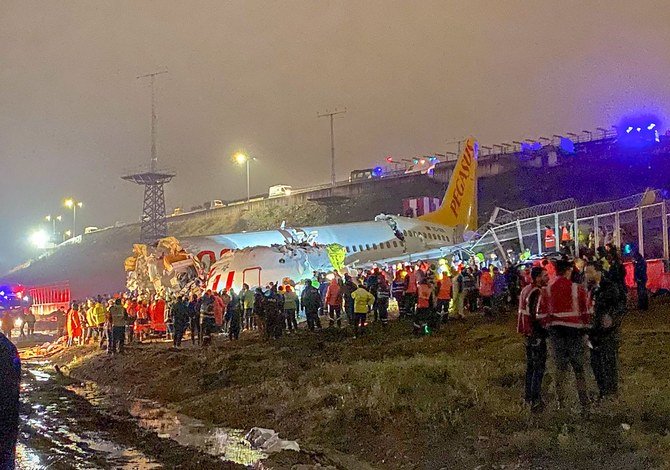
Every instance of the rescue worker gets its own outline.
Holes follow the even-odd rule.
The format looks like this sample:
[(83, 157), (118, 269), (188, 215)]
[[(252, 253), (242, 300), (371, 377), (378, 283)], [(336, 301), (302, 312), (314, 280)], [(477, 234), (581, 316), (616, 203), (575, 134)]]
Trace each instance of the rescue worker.
[(417, 276), (412, 267), (407, 267), (407, 274), (404, 279), (405, 283), (404, 295), (403, 295), (405, 303), (405, 314), (409, 316), (413, 316), (415, 311), (417, 299), (417, 291), (418, 287), (417, 280)]
[(368, 313), (373, 306), (376, 298), (361, 285), (351, 294), (352, 298), (354, 301), (354, 338), (363, 333)]
[(585, 352), (585, 345), (584, 336), (590, 324), (590, 317), (587, 299), (587, 291), (581, 286), (570, 282), (572, 263), (566, 260), (557, 260), (556, 265), (556, 271), (557, 277), (548, 285), (545, 298), (540, 308), (547, 315), (544, 319), (547, 328), (557, 371), (556, 382), (556, 389), (560, 408), (564, 408), (566, 404), (566, 394), (565, 390), (568, 368), (572, 367), (575, 377), (578, 396), (583, 412), (587, 411), (589, 403), (584, 370)]
[(591, 364), (599, 391), (599, 395), (601, 399), (617, 393), (618, 389), (618, 361), (619, 329), (626, 309), (622, 304), (618, 286), (606, 276), (603, 275), (602, 266), (596, 261), (586, 266), (585, 271), (586, 280), (590, 291), (590, 297), (593, 307), (593, 322), (589, 337), (592, 348), (590, 352), (591, 358)]
[(126, 309), (122, 306), (122, 302), (120, 298), (118, 298), (114, 301), (114, 305), (109, 309), (108, 321), (111, 326), (111, 337), (109, 341), (108, 354), (123, 354), (125, 341), (125, 332), (128, 315)]
[(492, 274), (493, 280), (493, 302), (495, 310), (503, 309), (508, 295), (508, 287), (505, 275), (500, 272), (498, 267), (494, 265)]
[(649, 300), (647, 288), (647, 266), (646, 261), (639, 251), (634, 254), (634, 279), (636, 284), (637, 296), (637, 305), (639, 310), (646, 311), (649, 307)]
[(296, 316), (296, 312), (299, 310), (299, 305), (300, 301), (296, 293), (295, 293), (290, 285), (285, 286), (284, 303), (284, 316), (286, 324), (288, 331), (292, 333), (295, 330), (297, 333), (298, 327)]
[(520, 292), (517, 323), (517, 332), (525, 336), (526, 363), (525, 386), (525, 401), (531, 408), (532, 413), (544, 410), (545, 404), (542, 399), (541, 388), (546, 367), (547, 351), (546, 339), (548, 333), (542, 325), (544, 314), (540, 309), (542, 294), (542, 289), (548, 285), (549, 279), (547, 272), (541, 267), (533, 267), (530, 271), (531, 283)]
[(101, 350), (105, 340), (105, 328), (106, 316), (107, 312), (103, 305), (98, 301), (96, 301), (91, 309), (90, 320), (97, 333), (98, 341), (98, 345)]
[(450, 303), (452, 296), (452, 288), (453, 284), (448, 272), (447, 270), (442, 274), (442, 278), (437, 282), (437, 298), (436, 313), (441, 316), (442, 323), (446, 323), (448, 319)]
[(321, 329), (321, 323), (318, 315), (318, 311), (321, 305), (321, 298), (318, 291), (313, 287), (310, 280), (305, 280), (305, 287), (301, 296), (300, 306), (305, 311), (308, 327), (312, 332), (316, 328)]
[(174, 329), (173, 338), (173, 345), (176, 349), (180, 347), (185, 332), (190, 322), (189, 311), (189, 306), (182, 295), (177, 297), (176, 302), (172, 305), (170, 310), (171, 320)]
[[(398, 270), (392, 283), (391, 289), (393, 297), (396, 301), (398, 305), (399, 314), (399, 318), (403, 319), (406, 315), (406, 307), (404, 298), (405, 284), (404, 280), (402, 276), (402, 271)], [(350, 324), (353, 324), (353, 307), (351, 311), (352, 316)], [(347, 296), (345, 293), (345, 306), (347, 301)], [(349, 295), (350, 298), (350, 292)]]
[(78, 304), (74, 303), (69, 311), (68, 310), (66, 324), (68, 340), (67, 341), (67, 346), (70, 347), (73, 345), (75, 340), (80, 341), (83, 333), (82, 328), (81, 319), (79, 315), (79, 308)]
[(432, 318), (434, 309), (434, 292), (427, 279), (424, 278), (419, 284), (417, 292), (418, 296), (417, 301), (417, 308), (413, 326), (413, 331), (415, 335), (419, 336), (425, 327), (433, 329), (436, 325)]
[(239, 295), (242, 306), (244, 313), (244, 329), (249, 331), (255, 328), (254, 315), (253, 310), (255, 297), (248, 284), (244, 283), (242, 287), (242, 290)]
[(482, 300), (483, 311), (485, 315), (493, 315), (493, 310), (492, 299), (494, 291), (494, 281), (489, 269), (485, 269), (481, 271), (480, 280), (480, 285), (479, 294)]
[(382, 323), (382, 327), (386, 327), (388, 324), (388, 312), (389, 302), (391, 294), (391, 290), (389, 285), (385, 277), (381, 275), (377, 288), (377, 294), (375, 307), (377, 308), (379, 319)]
[(210, 345), (212, 341), (212, 336), (216, 328), (214, 312), (214, 299), (211, 290), (207, 290), (201, 300), (200, 305), (200, 331), (199, 342), (202, 347), (206, 347)]
[(341, 326), (342, 292), (337, 279), (333, 278), (330, 282), (327, 289), (325, 302), (328, 308), (329, 322), (329, 327), (333, 327), (336, 323), (339, 329)]
[(66, 329), (67, 320), (67, 315), (62, 306), (55, 311), (57, 331), (57, 338), (59, 338), (66, 335), (67, 330)]
[(226, 321), (228, 325), (228, 330), (229, 340), (238, 340), (239, 338), (242, 322), (243, 310), (239, 295), (238, 297), (231, 288), (229, 297), (230, 299), (226, 306)]
[(10, 470), (15, 468), (15, 460), (16, 446), (19, 429), (19, 416), (20, 404), (19, 399), (21, 375), (21, 363), (17, 349), (7, 336), (0, 332), (0, 469), (6, 469)]
[(347, 318), (348, 324), (353, 326), (354, 318), (354, 307), (353, 300), (350, 295), (357, 289), (357, 285), (353, 281), (349, 274), (344, 274), (344, 282), (341, 288), (341, 292), (343, 300), (344, 308)]

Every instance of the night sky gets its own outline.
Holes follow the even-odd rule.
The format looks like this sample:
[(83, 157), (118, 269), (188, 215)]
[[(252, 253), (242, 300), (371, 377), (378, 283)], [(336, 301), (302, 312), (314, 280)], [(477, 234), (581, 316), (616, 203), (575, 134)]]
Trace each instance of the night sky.
[(315, 1), (157, 1), (55, 1), (0, 0), (0, 150), (2, 166), (0, 217), (0, 272), (32, 254), (26, 235), (48, 214), (63, 214), (70, 225), (72, 216), (61, 204), (68, 195), (84, 202), (77, 226), (108, 226), (117, 221), (139, 220), (142, 189), (120, 179), (120, 175), (148, 164), (150, 148), (150, 90), (135, 76), (166, 68), (170, 73), (157, 78), (159, 165), (179, 173), (166, 190), (168, 209), (198, 205), (207, 200), (241, 198), (246, 192), (244, 171), (230, 159), (241, 148), (259, 160), (252, 165), (252, 193), (264, 193), (271, 184), (308, 185), (330, 181), (330, 139), (327, 119), (316, 119), (317, 112), (347, 106), (348, 113), (336, 121), (339, 178), (345, 178), (350, 170), (380, 164), (386, 155), (404, 157), (456, 149), (450, 142), (472, 134), (488, 144), (612, 126), (622, 114), (641, 111), (665, 117), (670, 105), (668, 82), (670, 75), (670, 8), (666, 1), (607, 2), (561, 1)]

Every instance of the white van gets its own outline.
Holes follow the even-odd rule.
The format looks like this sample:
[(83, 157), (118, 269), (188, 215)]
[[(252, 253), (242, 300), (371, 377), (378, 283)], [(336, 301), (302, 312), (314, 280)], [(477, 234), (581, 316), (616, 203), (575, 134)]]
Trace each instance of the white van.
[(271, 198), (274, 197), (278, 197), (289, 196), (292, 191), (292, 186), (288, 185), (276, 185), (270, 187), (268, 196)]

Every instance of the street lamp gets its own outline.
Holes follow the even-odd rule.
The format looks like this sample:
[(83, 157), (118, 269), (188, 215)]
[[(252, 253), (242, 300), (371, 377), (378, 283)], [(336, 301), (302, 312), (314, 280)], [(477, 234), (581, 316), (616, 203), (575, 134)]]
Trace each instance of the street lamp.
[(67, 208), (71, 208), (73, 211), (73, 226), (71, 234), (74, 236), (76, 235), (76, 214), (77, 208), (81, 208), (83, 207), (83, 203), (79, 201), (75, 201), (74, 199), (70, 198), (65, 200), (65, 205)]
[(49, 234), (44, 230), (39, 230), (32, 233), (29, 237), (29, 239), (32, 245), (39, 249), (45, 249), (48, 245), (50, 238)]
[(54, 241), (55, 243), (56, 233), (56, 221), (60, 222), (61, 220), (62, 222), (62, 216), (58, 215), (58, 216), (47, 215), (44, 219), (48, 222), (52, 222), (52, 233)]
[(234, 155), (234, 159), (238, 165), (246, 165), (246, 172), (247, 194), (247, 202), (251, 201), (250, 200), (250, 160), (257, 160), (254, 158), (250, 158), (244, 152), (239, 152)]

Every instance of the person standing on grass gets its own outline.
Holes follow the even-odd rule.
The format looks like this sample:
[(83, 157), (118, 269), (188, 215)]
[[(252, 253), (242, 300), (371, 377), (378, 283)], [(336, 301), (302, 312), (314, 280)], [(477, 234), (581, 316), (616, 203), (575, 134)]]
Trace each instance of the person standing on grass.
[(185, 332), (189, 324), (190, 319), (189, 314), (189, 307), (183, 296), (177, 296), (176, 302), (172, 305), (170, 310), (171, 318), (174, 330), (173, 337), (173, 346), (176, 348), (180, 347)]
[(547, 346), (546, 342), (547, 332), (542, 325), (544, 315), (540, 309), (543, 288), (547, 286), (549, 279), (546, 270), (540, 267), (533, 267), (530, 272), (531, 284), (527, 285), (520, 293), (517, 323), (517, 332), (525, 336), (526, 363), (525, 386), (525, 401), (531, 408), (531, 412), (540, 412), (546, 407), (542, 399), (541, 388), (546, 367), (547, 351)]
[(549, 337), (557, 370), (556, 377), (556, 389), (560, 408), (564, 408), (566, 404), (566, 395), (565, 388), (568, 370), (571, 366), (574, 373), (577, 392), (583, 413), (588, 410), (589, 404), (584, 368), (585, 356), (585, 334), (591, 323), (587, 291), (581, 286), (571, 282), (572, 263), (566, 260), (558, 260), (556, 264), (556, 278), (547, 286), (546, 294), (540, 307), (542, 311), (546, 315), (543, 319), (545, 327), (549, 329)]
[(301, 308), (305, 311), (308, 328), (314, 332), (315, 328), (321, 329), (321, 323), (318, 315), (318, 311), (321, 305), (321, 297), (316, 288), (314, 288), (310, 280), (305, 280), (305, 287), (302, 293), (300, 304)]
[(635, 253), (634, 260), (634, 277), (637, 289), (637, 305), (639, 310), (646, 311), (649, 307), (649, 300), (647, 288), (647, 265), (646, 261), (639, 251)]
[(354, 301), (354, 338), (363, 333), (368, 313), (373, 306), (376, 298), (361, 285), (358, 289), (351, 294), (352, 298)]
[(244, 325), (243, 329), (250, 331), (256, 327), (254, 320), (254, 303), (255, 297), (254, 292), (251, 291), (248, 284), (244, 283), (241, 290), (240, 295), (240, 299), (244, 313), (243, 321)]
[(383, 275), (380, 278), (377, 289), (377, 295), (375, 307), (377, 308), (379, 319), (381, 323), (384, 328), (388, 326), (389, 319), (388, 318), (388, 311), (389, 303), (391, 295), (391, 288), (386, 279)]
[(298, 327), (296, 316), (296, 313), (299, 309), (300, 300), (290, 285), (285, 286), (284, 303), (284, 316), (286, 324), (287, 330), (291, 333), (295, 330), (297, 333)]
[(329, 320), (329, 326), (332, 327), (336, 324), (339, 329), (341, 326), (342, 294), (341, 287), (337, 278), (333, 278), (330, 282), (327, 289), (325, 302), (328, 310)]
[(590, 300), (593, 306), (593, 320), (592, 327), (589, 333), (589, 337), (592, 348), (590, 352), (592, 369), (598, 386), (600, 399), (618, 394), (618, 360), (619, 330), (625, 309), (622, 305), (620, 292), (618, 286), (604, 275), (600, 263), (593, 262), (585, 267), (585, 276), (590, 292)]
[(128, 316), (126, 309), (122, 306), (122, 302), (120, 298), (115, 300), (114, 305), (109, 310), (109, 318), (108, 320), (111, 326), (111, 337), (108, 342), (108, 354), (123, 354), (125, 341), (125, 333)]
[(189, 320), (190, 324), (191, 337), (192, 345), (196, 345), (196, 341), (199, 341), (200, 323), (199, 313), (200, 309), (200, 302), (197, 295), (195, 293), (191, 295), (191, 299), (188, 305)]
[[(357, 289), (357, 285), (353, 281), (349, 274), (344, 274), (344, 282), (341, 288), (342, 298), (343, 298), (344, 310), (346, 314), (348, 324), (353, 326), (354, 318), (353, 312), (354, 308), (353, 300), (350, 295)], [(404, 289), (404, 283), (403, 285), (403, 291)]]
[(240, 331), (242, 326), (242, 318), (243, 314), (241, 301), (239, 296), (234, 293), (233, 288), (230, 291), (230, 299), (226, 307), (226, 321), (228, 325), (228, 330), (229, 340), (239, 340)]

